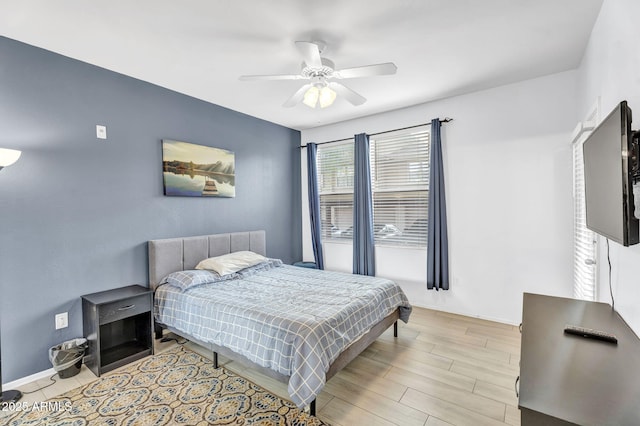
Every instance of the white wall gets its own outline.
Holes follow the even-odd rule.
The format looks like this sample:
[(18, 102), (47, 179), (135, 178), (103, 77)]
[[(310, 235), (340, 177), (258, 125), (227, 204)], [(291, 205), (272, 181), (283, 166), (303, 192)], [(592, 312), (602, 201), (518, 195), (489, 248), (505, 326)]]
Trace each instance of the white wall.
[[(637, 20), (640, 15), (640, 0), (605, 0), (593, 31), (581, 65), (578, 70), (580, 102), (580, 113), (584, 115), (594, 100), (601, 97), (601, 117), (605, 117), (620, 101), (627, 100), (635, 115), (633, 129), (640, 130), (640, 25)], [(616, 309), (637, 334), (640, 334), (640, 245), (625, 248), (619, 244), (611, 242), (612, 284)], [(599, 276), (598, 299), (607, 303), (611, 302), (608, 284), (608, 268), (606, 256), (606, 242), (604, 238), (599, 238), (598, 249)]]
[[(451, 290), (438, 292), (426, 290), (426, 251), (401, 248), (378, 248), (376, 255), (378, 275), (394, 279), (400, 283), (414, 305), (518, 324), (521, 318), (522, 292), (532, 292), (568, 296), (572, 293), (572, 174), (570, 135), (577, 121), (577, 73), (572, 71), (359, 119), (302, 131), (302, 143), (341, 139), (361, 132), (374, 133), (428, 122), (433, 118), (453, 117), (454, 121), (444, 125), (442, 129), (448, 210), (450, 250)], [(347, 244), (324, 244), (326, 269), (351, 271), (351, 246)], [(311, 261), (308, 214), (303, 213), (304, 258)], [(303, 210), (308, 202), (303, 190)], [(304, 170), (302, 178), (306, 183), (306, 174)]]

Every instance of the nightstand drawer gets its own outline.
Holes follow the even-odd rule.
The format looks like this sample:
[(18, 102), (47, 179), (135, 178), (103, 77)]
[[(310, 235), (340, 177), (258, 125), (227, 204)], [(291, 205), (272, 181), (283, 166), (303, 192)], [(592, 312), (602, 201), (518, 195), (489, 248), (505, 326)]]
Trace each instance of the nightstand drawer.
[(151, 299), (149, 294), (144, 294), (138, 296), (106, 304), (99, 307), (99, 324), (104, 324), (116, 321), (142, 313), (151, 311)]

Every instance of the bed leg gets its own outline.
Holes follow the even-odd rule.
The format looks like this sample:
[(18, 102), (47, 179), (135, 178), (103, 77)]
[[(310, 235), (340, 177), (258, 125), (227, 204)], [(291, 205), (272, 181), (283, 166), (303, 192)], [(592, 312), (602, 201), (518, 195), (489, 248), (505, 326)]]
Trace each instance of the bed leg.
[(396, 320), (394, 323), (394, 337), (398, 338), (398, 324)]
[(217, 369), (219, 368), (218, 359), (218, 353), (214, 351), (213, 354), (213, 360), (214, 368)]
[(156, 323), (154, 323), (154, 327), (155, 339), (161, 339), (163, 336), (163, 327)]
[(316, 416), (316, 399), (314, 399), (310, 404), (310, 415), (315, 416)]

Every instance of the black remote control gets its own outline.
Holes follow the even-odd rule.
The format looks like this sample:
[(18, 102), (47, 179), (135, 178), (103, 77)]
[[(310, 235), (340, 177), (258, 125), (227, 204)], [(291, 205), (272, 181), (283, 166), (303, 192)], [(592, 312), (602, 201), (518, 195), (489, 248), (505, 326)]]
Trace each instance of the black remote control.
[(606, 332), (598, 330), (571, 325), (566, 325), (564, 332), (568, 334), (578, 335), (579, 336), (607, 342), (617, 344), (617, 337), (613, 334)]

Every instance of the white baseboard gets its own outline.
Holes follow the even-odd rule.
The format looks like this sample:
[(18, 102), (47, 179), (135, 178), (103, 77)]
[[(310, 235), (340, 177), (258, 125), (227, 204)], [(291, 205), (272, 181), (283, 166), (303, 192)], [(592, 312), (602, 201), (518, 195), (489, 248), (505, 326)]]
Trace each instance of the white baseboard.
[(453, 309), (445, 309), (441, 306), (432, 305), (424, 304), (411, 304), (414, 306), (443, 312), (453, 314), (475, 318), (488, 321), (497, 322), (510, 325), (517, 326), (520, 324), (513, 321), (502, 318), (495, 317), (483, 315), (473, 315)]
[(2, 385), (2, 390), (8, 390), (18, 388), (29, 383), (45, 378), (48, 378), (57, 373), (52, 367), (50, 369), (33, 374), (29, 376), (24, 377)]

